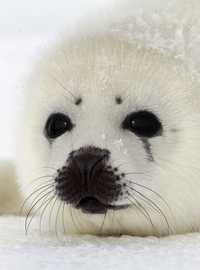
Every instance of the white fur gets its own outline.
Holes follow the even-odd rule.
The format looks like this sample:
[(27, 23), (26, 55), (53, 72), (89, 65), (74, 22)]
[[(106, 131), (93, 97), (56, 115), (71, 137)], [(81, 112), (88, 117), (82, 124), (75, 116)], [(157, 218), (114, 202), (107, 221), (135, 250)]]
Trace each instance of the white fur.
[[(25, 198), (34, 190), (45, 185), (47, 180), (53, 184), (57, 169), (64, 165), (69, 153), (83, 146), (90, 145), (109, 149), (111, 153), (111, 165), (120, 167), (120, 173), (135, 173), (126, 176), (125, 182), (130, 181), (133, 187), (150, 199), (153, 203), (147, 204), (140, 195), (131, 199), (133, 204), (129, 209), (117, 211), (108, 211), (107, 216), (83, 214), (80, 210), (72, 209), (68, 206), (63, 207), (60, 201), (54, 199), (47, 204), (53, 194), (54, 190), (45, 197), (46, 192), (39, 191), (29, 199), (28, 206), (35, 206), (36, 213), (43, 215), (41, 224), (44, 229), (49, 228), (60, 232), (102, 234), (164, 235), (171, 233), (180, 233), (200, 230), (200, 172), (199, 168), (200, 160), (200, 110), (199, 106), (200, 98), (198, 81), (194, 75), (198, 75), (197, 64), (191, 60), (193, 44), (188, 40), (192, 35), (187, 28), (191, 22), (192, 13), (188, 14), (188, 8), (184, 20), (180, 20), (179, 11), (174, 19), (173, 11), (170, 18), (169, 13), (151, 14), (130, 17), (130, 10), (134, 7), (132, 1), (126, 1), (127, 6), (118, 20), (115, 15), (102, 26), (99, 20), (88, 29), (88, 22), (81, 29), (75, 30), (51, 52), (49, 56), (39, 63), (30, 80), (25, 93), (25, 100), (19, 138), (18, 163), (18, 178)], [(119, 128), (127, 113), (142, 109), (152, 110), (161, 119), (164, 130), (163, 136), (151, 139), (151, 148), (155, 161), (150, 163), (140, 139), (133, 134)], [(72, 133), (66, 133), (50, 145), (44, 134), (44, 127), (49, 115), (54, 112), (63, 112), (70, 116), (76, 126)], [(117, 205), (130, 203), (125, 194), (125, 189), (123, 195), (118, 201)], [(83, 99), (81, 106), (75, 106), (72, 94)], [(122, 105), (116, 105), (115, 100), (116, 95), (121, 95), (124, 101)], [(36, 203), (35, 199), (38, 194), (40, 200)], [(37, 178), (46, 175), (50, 176), (46, 178)], [(133, 190), (128, 190), (135, 197)], [(186, 10), (183, 4), (181, 11)], [(137, 183), (141, 186), (135, 186), (133, 182)], [(190, 1), (191, 5), (198, 2)], [(115, 14), (120, 13), (118, 8)], [(140, 201), (135, 203), (134, 198)], [(149, 187), (148, 191), (143, 186)], [(185, 1), (186, 7), (189, 2)], [(51, 188), (45, 191), (50, 192)]]

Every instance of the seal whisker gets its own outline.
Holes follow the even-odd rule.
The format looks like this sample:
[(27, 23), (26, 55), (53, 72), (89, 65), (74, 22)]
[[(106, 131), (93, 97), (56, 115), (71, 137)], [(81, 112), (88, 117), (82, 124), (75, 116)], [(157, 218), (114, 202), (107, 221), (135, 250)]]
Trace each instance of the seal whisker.
[(73, 101), (76, 100), (76, 96), (68, 89), (67, 88), (63, 83), (58, 80), (55, 76), (49, 73), (50, 77), (62, 88), (69, 94), (70, 94), (70, 95), (73, 99)]
[[(33, 204), (35, 200), (38, 196), (39, 196), (45, 191), (54, 186), (53, 184), (48, 184), (44, 185), (40, 187), (39, 187), (30, 194), (24, 201), (20, 209), (20, 214), (22, 214), (25, 209), (25, 207), (29, 200), (35, 195), (37, 195), (32, 202)], [(41, 191), (38, 195), (37, 192), (38, 192)]]
[(54, 209), (56, 202), (58, 199), (56, 195), (55, 197), (55, 201), (54, 199), (53, 204), (50, 211), (49, 216), (49, 229), (51, 232), (51, 222)]
[(40, 228), (40, 234), (42, 234), (42, 223), (43, 217), (47, 208), (51, 203), (55, 196), (54, 194), (53, 196), (47, 199), (47, 202), (44, 206), (43, 204), (44, 207), (40, 215), (40, 224), (39, 222), (40, 226), (39, 225)]
[[(47, 178), (53, 179), (55, 176), (56, 175), (43, 175), (45, 176), (41, 176), (36, 178), (32, 180), (31, 179), (31, 183), (30, 181), (31, 185), (36, 184), (34, 183), (42, 179)], [(48, 180), (47, 179), (47, 181), (48, 181)], [(49, 181), (50, 181), (50, 180), (49, 179)]]
[(64, 214), (65, 210), (65, 204), (66, 206), (65, 202), (63, 202), (62, 215), (62, 221), (63, 231), (64, 235), (66, 233), (65, 222)]
[(99, 231), (100, 236), (103, 232), (103, 227), (104, 227), (107, 214), (107, 210), (104, 215), (104, 217), (101, 225)]
[(78, 232), (80, 232), (79, 229), (79, 228), (76, 223), (74, 219), (73, 213), (73, 209), (70, 204), (69, 208), (70, 206), (70, 211), (71, 219), (73, 223), (73, 224), (76, 228)]
[[(32, 219), (30, 221), (28, 224), (29, 215), (30, 217), (31, 213), (39, 202), (43, 199), (45, 199), (51, 192), (52, 194), (52, 190), (50, 191), (44, 195), (39, 198), (34, 204), (28, 212), (26, 216), (25, 223), (25, 230), (26, 234), (28, 233), (28, 229), (32, 220), (34, 216), (30, 218)], [(36, 211), (37, 213), (37, 210)]]
[(170, 234), (171, 228), (166, 215), (164, 213), (162, 209), (154, 202), (149, 198), (137, 190), (132, 187), (128, 186), (128, 188), (135, 192), (142, 198), (143, 198), (144, 202), (145, 200), (147, 204), (148, 202), (150, 207), (151, 205), (151, 208), (155, 210), (157, 213), (161, 214), (161, 217), (162, 215), (166, 223), (168, 228), (168, 231)]
[(59, 239), (58, 228), (59, 215), (61, 207), (63, 202), (61, 200), (60, 203), (58, 207), (57, 206), (57, 210), (55, 222), (55, 231), (57, 239)]
[(129, 181), (127, 182), (131, 185), (128, 187), (132, 187), (131, 183), (132, 184), (135, 185), (139, 187), (147, 190), (156, 196), (165, 204), (167, 208), (171, 211), (171, 208), (165, 199), (157, 192), (150, 188), (146, 186), (133, 181)]
[(131, 203), (135, 206), (137, 207), (137, 208), (147, 220), (150, 224), (151, 225), (153, 230), (157, 231), (156, 227), (153, 222), (151, 217), (147, 209), (145, 209), (145, 207), (133, 196), (132, 195), (132, 194), (128, 192), (128, 194), (135, 202), (136, 203), (132, 202), (133, 201), (129, 198), (128, 198)]

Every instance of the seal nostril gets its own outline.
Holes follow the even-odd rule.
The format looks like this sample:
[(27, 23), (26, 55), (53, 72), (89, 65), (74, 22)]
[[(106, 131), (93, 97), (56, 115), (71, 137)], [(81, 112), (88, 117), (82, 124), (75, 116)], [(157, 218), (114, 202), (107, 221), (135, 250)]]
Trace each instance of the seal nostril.
[(70, 154), (69, 161), (69, 165), (76, 168), (76, 170), (78, 170), (80, 174), (80, 179), (84, 179), (84, 181), (83, 181), (86, 185), (91, 184), (91, 181), (96, 173), (100, 174), (105, 168), (105, 167), (110, 155), (109, 151), (105, 149), (101, 149), (96, 147), (88, 146), (89, 147), (84, 147)]

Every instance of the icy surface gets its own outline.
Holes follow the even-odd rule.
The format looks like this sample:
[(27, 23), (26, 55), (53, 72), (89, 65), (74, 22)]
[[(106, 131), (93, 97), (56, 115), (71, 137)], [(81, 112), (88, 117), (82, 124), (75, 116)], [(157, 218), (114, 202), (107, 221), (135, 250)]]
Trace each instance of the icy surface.
[(119, 238), (105, 238), (86, 236), (66, 237), (62, 239), (57, 239), (53, 236), (41, 235), (37, 230), (37, 226), (33, 224), (27, 237), (24, 232), (24, 218), (6, 217), (0, 217), (0, 270), (8, 270), (12, 269), (19, 270), (27, 269), (32, 270), (46, 270), (64, 270), (68, 269), (79, 270), (83, 269), (88, 270), (113, 269), (147, 270), (175, 270), (179, 269), (184, 270), (195, 270), (199, 269), (200, 263), (200, 234), (194, 234), (182, 236), (175, 236), (161, 239), (152, 237), (147, 238), (143, 238), (123, 236)]

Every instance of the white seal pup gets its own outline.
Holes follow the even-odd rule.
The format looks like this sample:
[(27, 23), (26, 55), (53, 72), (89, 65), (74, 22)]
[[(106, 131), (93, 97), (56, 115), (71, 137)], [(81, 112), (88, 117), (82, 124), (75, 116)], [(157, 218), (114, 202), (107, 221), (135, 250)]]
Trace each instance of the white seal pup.
[[(200, 229), (200, 105), (200, 95), (198, 82), (195, 78), (192, 68), (180, 53), (185, 40), (180, 38), (180, 28), (173, 16), (153, 14), (153, 16), (130, 18), (101, 27), (78, 30), (56, 47), (44, 61), (38, 64), (25, 92), (25, 100), (21, 125), (17, 166), (19, 182), (26, 201), (28, 218), (33, 212), (40, 215), (40, 226), (44, 229), (49, 228), (58, 232), (100, 234), (127, 234), (143, 236), (150, 235), (164, 235), (196, 231)], [(178, 41), (178, 46), (172, 46), (172, 41)], [(27, 218), (26, 230), (31, 222)]]

